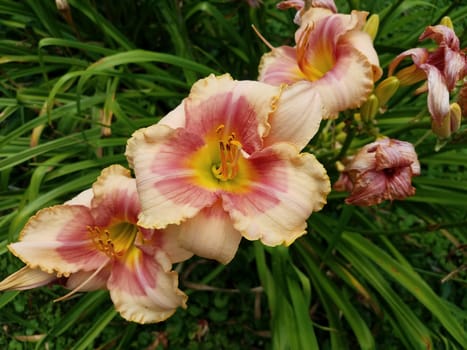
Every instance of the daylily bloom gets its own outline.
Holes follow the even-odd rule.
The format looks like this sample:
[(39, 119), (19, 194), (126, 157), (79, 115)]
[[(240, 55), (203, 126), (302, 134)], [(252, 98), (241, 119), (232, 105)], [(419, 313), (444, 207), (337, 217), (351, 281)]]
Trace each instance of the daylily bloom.
[(300, 26), (295, 35), (296, 47), (284, 46), (276, 48), (262, 57), (259, 67), (259, 80), (270, 84), (277, 85), (284, 83), (291, 84), (301, 81), (306, 82), (321, 94), (326, 111), (326, 118), (336, 118), (339, 111), (359, 107), (367, 98), (372, 91), (374, 82), (380, 78), (382, 73), (379, 62), (371, 37), (363, 29), (368, 12), (354, 11), (349, 15), (334, 13), (331, 9), (322, 7), (312, 7), (300, 15)]
[(416, 153), (412, 144), (403, 141), (387, 138), (383, 138), (365, 146), (349, 161), (337, 182), (333, 186), (335, 190), (352, 192), (349, 197), (344, 201), (348, 204), (363, 206), (368, 206), (378, 204), (385, 200), (399, 200), (415, 194), (415, 189), (411, 184), (411, 177), (420, 175), (420, 165)]
[(26, 266), (0, 283), (0, 289), (25, 289), (32, 288), (52, 282), (62, 276), (66, 281), (66, 288), (76, 291), (86, 291), (107, 288), (117, 310), (125, 319), (140, 323), (158, 322), (164, 320), (173, 314), (179, 306), (186, 307), (186, 295), (177, 288), (178, 282), (177, 272), (171, 270), (172, 263), (189, 258), (193, 254), (177, 246), (177, 227), (171, 226), (163, 230), (145, 229), (136, 224), (140, 208), (135, 181), (128, 170), (118, 165), (113, 165), (103, 170), (100, 176), (90, 189), (85, 191), (69, 202), (41, 210), (29, 220), (21, 233), (19, 242), (13, 243), (8, 246), (11, 252), (25, 262)]
[(467, 58), (464, 52), (460, 50), (460, 45), (459, 40), (454, 31), (449, 27), (441, 25), (427, 27), (418, 40), (423, 40), (427, 38), (434, 40), (438, 45), (437, 49), (433, 51), (423, 48), (416, 48), (410, 49), (400, 54), (393, 60), (389, 66), (388, 75), (393, 75), (395, 70), (401, 61), (407, 57), (411, 57), (414, 63), (413, 65), (402, 69), (396, 74), (400, 81), (401, 85), (409, 85), (414, 84), (420, 81), (427, 80), (427, 84), (424, 84), (421, 88), (417, 89), (417, 93), (428, 91), (428, 108), (432, 118), (433, 126), (433, 130), (439, 129), (443, 124), (447, 124), (445, 119), (452, 119), (451, 113), (449, 93), (455, 88), (456, 82), (463, 79), (467, 74)]
[(302, 85), (284, 88), (253, 81), (235, 81), (228, 74), (218, 77), (210, 76), (195, 83), (189, 95), (176, 109), (160, 120), (158, 124), (136, 131), (127, 144), (127, 156), (134, 169), (142, 207), (138, 224), (144, 227), (162, 228), (170, 224), (180, 224), (180, 239), (182, 246), (198, 255), (227, 263), (234, 257), (242, 236), (250, 240), (260, 240), (267, 245), (291, 244), (295, 239), (306, 232), (306, 220), (312, 212), (321, 209), (326, 202), (326, 197), (330, 189), (329, 179), (323, 166), (310, 153), (299, 153), (307, 144), (318, 128), (321, 120), (321, 103), (318, 95)]

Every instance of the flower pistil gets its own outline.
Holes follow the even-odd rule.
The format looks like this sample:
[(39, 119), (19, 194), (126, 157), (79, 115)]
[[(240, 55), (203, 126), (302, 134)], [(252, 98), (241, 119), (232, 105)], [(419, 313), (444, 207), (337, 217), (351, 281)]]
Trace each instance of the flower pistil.
[(234, 179), (238, 173), (238, 162), (242, 145), (237, 139), (235, 132), (233, 132), (225, 139), (223, 136), (225, 127), (222, 123), (216, 130), (216, 134), (218, 135), (219, 139), (219, 144), (220, 164), (212, 166), (212, 171), (215, 177), (221, 181), (225, 181)]

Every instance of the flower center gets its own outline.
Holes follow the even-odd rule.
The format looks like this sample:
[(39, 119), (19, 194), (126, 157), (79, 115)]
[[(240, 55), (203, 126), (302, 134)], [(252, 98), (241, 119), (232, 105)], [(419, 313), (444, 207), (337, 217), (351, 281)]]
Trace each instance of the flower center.
[(232, 180), (237, 176), (239, 168), (239, 160), (240, 152), (242, 148), (242, 144), (237, 140), (235, 132), (233, 132), (227, 137), (224, 136), (224, 131), (225, 127), (223, 124), (216, 129), (216, 133), (218, 137), (219, 153), (220, 160), (219, 164), (212, 165), (211, 171), (216, 178), (222, 181)]
[(312, 48), (311, 45), (310, 38), (314, 27), (309, 25), (302, 33), (297, 43), (297, 60), (299, 68), (309, 81), (314, 81), (319, 80), (328, 72), (333, 69), (335, 62), (334, 51), (331, 43), (323, 38), (317, 42), (313, 43)]
[(106, 255), (111, 259), (115, 259), (122, 258), (132, 246), (137, 234), (139, 231), (136, 225), (126, 222), (118, 222), (120, 223), (113, 224), (107, 227), (91, 226), (87, 228), (95, 247)]

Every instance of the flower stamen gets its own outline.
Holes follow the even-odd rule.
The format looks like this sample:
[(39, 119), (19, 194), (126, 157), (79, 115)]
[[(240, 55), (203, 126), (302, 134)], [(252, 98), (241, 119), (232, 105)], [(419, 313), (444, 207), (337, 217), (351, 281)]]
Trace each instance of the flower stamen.
[(218, 135), (219, 139), (219, 145), (220, 165), (212, 165), (212, 172), (216, 178), (222, 181), (232, 180), (238, 173), (238, 162), (242, 145), (236, 138), (235, 132), (232, 132), (225, 140), (223, 136), (224, 125), (220, 125), (216, 130), (216, 134)]

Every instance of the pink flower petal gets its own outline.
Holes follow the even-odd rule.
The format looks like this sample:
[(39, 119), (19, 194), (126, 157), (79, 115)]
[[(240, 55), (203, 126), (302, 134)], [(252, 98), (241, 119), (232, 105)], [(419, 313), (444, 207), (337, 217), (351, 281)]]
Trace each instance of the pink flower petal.
[(305, 233), (306, 220), (312, 212), (320, 210), (326, 202), (326, 197), (330, 190), (329, 179), (323, 166), (310, 153), (298, 154), (297, 149), (290, 144), (280, 143), (267, 148), (256, 154), (249, 159), (254, 167), (257, 180), (252, 180), (249, 191), (245, 193), (222, 193), (223, 208), (229, 213), (233, 221), (233, 226), (246, 238), (250, 240), (260, 239), (266, 245), (290, 244), (298, 237)]
[(418, 163), (418, 159), (414, 148), (411, 143), (398, 140), (390, 139), (386, 138), (378, 141), (379, 143), (376, 149), (375, 159), (376, 161), (375, 170), (378, 171), (391, 168), (404, 167), (410, 167), (414, 163)]
[(394, 71), (403, 59), (410, 56), (416, 66), (419, 67), (427, 61), (429, 54), (428, 50), (424, 48), (415, 48), (404, 51), (393, 59), (389, 65), (388, 70), (388, 76), (394, 75)]
[(214, 205), (201, 211), (193, 218), (187, 221), (180, 226), (180, 242), (184, 248), (199, 256), (210, 259), (214, 259), (224, 264), (229, 263), (234, 257), (239, 245), (242, 236), (232, 225), (230, 217), (223, 209), (219, 202)]
[(296, 49), (288, 46), (280, 46), (282, 47), (275, 48), (270, 52), (263, 55), (259, 65), (259, 75), (258, 80), (272, 85), (291, 84), (301, 80), (306, 80), (306, 75), (301, 71), (297, 61), (297, 53)]
[(178, 276), (176, 272), (170, 270), (171, 266), (169, 258), (161, 251), (156, 252), (155, 256), (145, 254), (140, 251), (133, 251), (127, 257), (125, 261), (116, 261), (112, 267), (112, 272), (109, 280), (107, 286), (116, 309), (124, 318), (130, 321), (140, 323), (153, 323), (163, 321), (169, 317), (175, 312), (177, 307), (186, 307), (187, 296), (183, 292), (178, 289)]
[(368, 171), (358, 175), (354, 183), (353, 189), (351, 195), (344, 201), (348, 204), (366, 206), (375, 205), (380, 203), (386, 199), (385, 194), (387, 185), (386, 178), (385, 174), (382, 172)]
[(219, 77), (211, 76), (194, 84), (189, 96), (185, 101), (186, 125), (187, 131), (198, 135), (204, 139), (215, 132), (220, 125), (224, 125), (224, 132), (228, 134), (234, 132), (242, 145), (242, 149), (251, 154), (262, 146), (262, 138), (269, 130), (268, 118), (280, 93), (280, 89), (271, 85), (253, 81), (235, 81), (226, 75)]
[(324, 77), (314, 82), (313, 85), (322, 97), (323, 103), (329, 117), (334, 117), (339, 111), (359, 107), (367, 98), (373, 88), (373, 74), (372, 67), (363, 54), (350, 46), (343, 46), (339, 48), (338, 59), (332, 70), (328, 72)]
[(428, 99), (427, 97), (428, 107), (429, 111), (434, 121), (440, 125), (446, 115), (448, 115), (450, 111), (449, 94), (445, 81), (441, 73), (435, 66), (425, 65), (424, 67), (428, 77)]
[(328, 43), (332, 45), (336, 43), (340, 36), (350, 31), (358, 30), (359, 31), (363, 29), (368, 14), (367, 12), (354, 10), (349, 14), (335, 13), (329, 9), (317, 7), (313, 7), (303, 13), (300, 27), (295, 34), (295, 40), (298, 45), (304, 31), (309, 27), (314, 31), (318, 30), (322, 35), (325, 33), (323, 40), (327, 40), (332, 39), (333, 43)]
[(129, 170), (119, 165), (111, 165), (103, 170), (98, 178), (92, 187), (94, 195), (92, 202), (92, 213), (95, 219), (95, 225), (105, 227), (110, 225), (116, 221), (121, 221), (136, 224), (140, 209), (140, 205), (136, 187), (136, 181), (132, 178)]
[(88, 227), (94, 226), (94, 220), (88, 208), (83, 206), (74, 206), (61, 205), (43, 209), (30, 219), (21, 233), (20, 241), (8, 245), (13, 254), (21, 259), (31, 268), (39, 268), (46, 272), (66, 276), (79, 270), (94, 270), (106, 263), (109, 259), (106, 255), (97, 250), (89, 236)]
[(216, 201), (216, 194), (206, 190), (196, 185), (196, 170), (189, 166), (188, 162), (189, 156), (202, 147), (204, 143), (200, 136), (189, 133), (183, 129), (172, 129), (164, 125), (156, 125), (137, 131), (129, 141), (127, 147), (127, 155), (130, 154), (133, 159), (138, 191), (142, 209), (138, 224), (144, 227), (153, 228), (163, 228), (170, 224), (178, 224), (185, 219), (195, 216), (202, 208), (210, 205)]
[(390, 200), (399, 199), (399, 200), (404, 199), (409, 196), (413, 196), (415, 193), (415, 188), (411, 184), (412, 173), (410, 167), (405, 167), (396, 169), (393, 175), (388, 179), (387, 184), (387, 189), (386, 193), (385, 198)]
[(347, 171), (343, 171), (340, 175), (337, 181), (334, 183), (333, 188), (336, 191), (342, 192), (343, 191), (351, 192), (353, 188), (353, 184)]
[(371, 65), (373, 74), (373, 81), (376, 81), (380, 79), (383, 73), (379, 63), (379, 59), (376, 51), (373, 45), (373, 42), (371, 38), (368, 33), (361, 31), (351, 31), (344, 36), (341, 40), (344, 42), (348, 43), (364, 55), (368, 60)]

